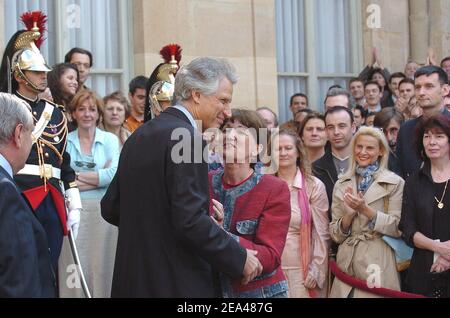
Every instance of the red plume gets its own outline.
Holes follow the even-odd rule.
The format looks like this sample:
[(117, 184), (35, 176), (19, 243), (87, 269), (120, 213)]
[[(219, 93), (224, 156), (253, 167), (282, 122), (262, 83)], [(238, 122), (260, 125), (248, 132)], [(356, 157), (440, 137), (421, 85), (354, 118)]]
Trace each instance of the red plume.
[(30, 31), (34, 28), (35, 24), (36, 24), (39, 29), (39, 31), (41, 35), (35, 42), (36, 45), (39, 49), (45, 39), (44, 38), (44, 34), (47, 30), (46, 26), (47, 20), (47, 15), (46, 15), (41, 11), (36, 11), (32, 12), (27, 12), (23, 14), (20, 18), (23, 23), (26, 27), (28, 31)]
[(176, 44), (171, 44), (161, 48), (163, 49), (159, 52), (165, 61), (165, 63), (170, 63), (172, 60), (172, 55), (173, 57), (174, 55), (178, 65), (180, 64), (182, 57), (182, 50), (180, 46)]

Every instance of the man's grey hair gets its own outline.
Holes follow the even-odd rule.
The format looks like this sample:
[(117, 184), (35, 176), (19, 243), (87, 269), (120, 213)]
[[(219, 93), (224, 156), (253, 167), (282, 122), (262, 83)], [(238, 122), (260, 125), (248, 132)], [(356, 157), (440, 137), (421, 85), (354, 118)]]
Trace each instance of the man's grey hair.
[(16, 128), (18, 124), (23, 124), (26, 129), (32, 129), (34, 124), (33, 125), (33, 120), (29, 106), (26, 102), (13, 95), (5, 93), (0, 93), (0, 147), (5, 145), (9, 143), (14, 134)]
[(238, 79), (235, 69), (226, 59), (218, 59), (206, 57), (202, 57), (194, 60), (186, 66), (182, 67), (180, 71), (177, 74), (175, 81), (174, 103), (190, 100), (193, 91), (198, 91), (204, 95), (210, 96), (216, 93), (219, 87), (220, 82), (223, 78), (227, 78), (233, 85), (237, 83)]
[[(345, 89), (341, 88), (332, 88), (332, 89), (328, 91), (324, 104), (327, 102), (328, 98), (332, 97), (341, 96), (345, 96), (347, 97), (349, 101), (349, 102), (348, 108), (352, 110), (355, 106), (356, 108), (356, 102), (354, 98), (350, 93), (350, 92)], [(339, 106), (343, 106), (345, 105), (341, 105)]]

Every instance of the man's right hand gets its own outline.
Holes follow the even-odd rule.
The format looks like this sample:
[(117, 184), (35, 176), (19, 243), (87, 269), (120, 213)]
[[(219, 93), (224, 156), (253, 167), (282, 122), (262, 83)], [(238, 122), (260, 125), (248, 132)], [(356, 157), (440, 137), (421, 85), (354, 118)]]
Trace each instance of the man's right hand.
[(263, 268), (260, 262), (256, 256), (258, 253), (257, 251), (249, 250), (247, 248), (247, 257), (246, 262), (244, 268), (242, 283), (244, 285), (246, 285), (257, 277), (261, 275)]

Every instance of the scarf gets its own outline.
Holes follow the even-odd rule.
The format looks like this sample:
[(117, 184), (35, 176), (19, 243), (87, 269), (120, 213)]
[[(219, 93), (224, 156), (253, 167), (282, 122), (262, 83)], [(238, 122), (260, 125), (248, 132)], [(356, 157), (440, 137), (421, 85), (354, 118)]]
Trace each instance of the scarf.
[[(309, 199), (307, 194), (305, 177), (302, 176), (302, 188), (298, 190), (298, 198), (301, 215), (300, 238), (300, 251), (302, 263), (304, 279), (305, 281), (307, 277), (309, 272), (309, 266), (311, 261), (312, 233), (312, 216), (310, 208)], [(311, 298), (316, 298), (317, 294), (315, 290), (308, 290), (309, 294)]]
[(364, 168), (357, 165), (356, 170), (356, 174), (360, 176), (362, 179), (360, 183), (358, 185), (358, 193), (360, 192), (365, 193), (374, 181), (374, 175), (379, 169), (379, 163), (377, 160), (376, 162)]

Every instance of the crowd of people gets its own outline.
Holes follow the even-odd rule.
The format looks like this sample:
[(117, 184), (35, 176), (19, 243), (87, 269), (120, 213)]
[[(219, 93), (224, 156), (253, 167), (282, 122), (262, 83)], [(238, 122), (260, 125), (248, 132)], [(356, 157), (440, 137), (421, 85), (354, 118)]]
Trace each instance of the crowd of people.
[(401, 297), (450, 297), (450, 134), (449, 94), (450, 58), (445, 58), (439, 66), (431, 55), (426, 66), (408, 61), (403, 72), (389, 73), (375, 48), (372, 63), (348, 83), (348, 89), (338, 86), (330, 87), (323, 105), (324, 113), (313, 111), (307, 95), (299, 92), (290, 98), (291, 121), (281, 124), (271, 108), (263, 107), (254, 111), (231, 107), (237, 75), (232, 65), (224, 59), (198, 58), (180, 68), (180, 48), (174, 44), (161, 50), (164, 60), (149, 77), (139, 76), (130, 82), (128, 98), (119, 90), (102, 98), (86, 85), (93, 64), (93, 55), (86, 49), (74, 48), (66, 55), (64, 63), (49, 68), (35, 43), (42, 35), (34, 28), (16, 32), (7, 45), (1, 67), (0, 110), (0, 297), (137, 297), (312, 298), (351, 298), (382, 297), (387, 289)]

